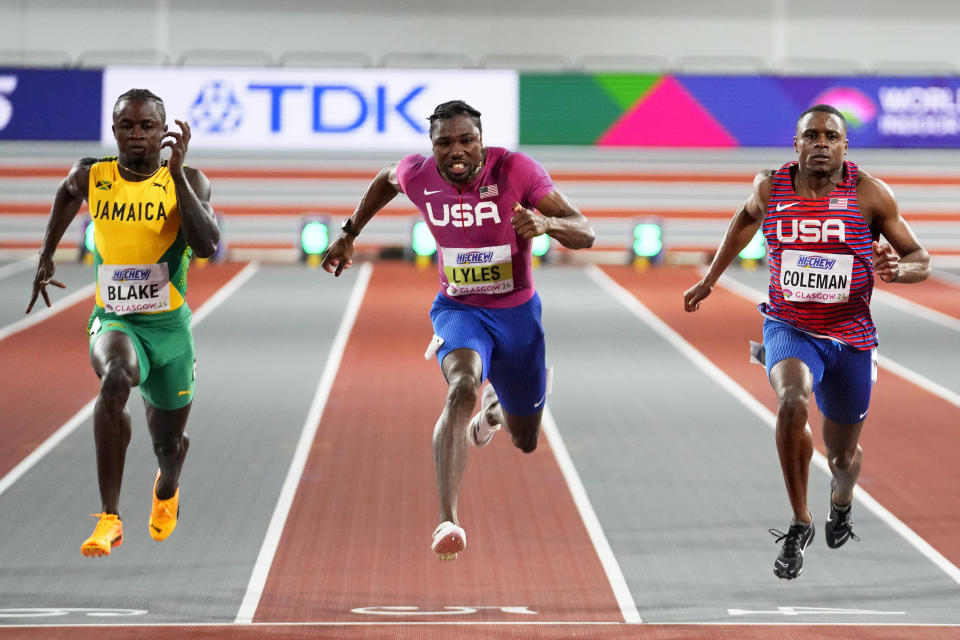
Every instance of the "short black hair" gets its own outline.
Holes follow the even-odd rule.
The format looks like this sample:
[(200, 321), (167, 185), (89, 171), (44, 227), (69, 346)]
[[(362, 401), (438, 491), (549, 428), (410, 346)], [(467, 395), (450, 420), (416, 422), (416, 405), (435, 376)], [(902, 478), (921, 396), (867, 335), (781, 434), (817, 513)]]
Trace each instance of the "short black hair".
[(162, 99), (148, 89), (138, 89), (134, 88), (127, 91), (118, 97), (113, 110), (114, 117), (120, 110), (122, 103), (131, 100), (137, 100), (152, 101), (156, 108), (160, 117), (161, 121), (166, 122), (165, 106)]
[(797, 120), (797, 128), (805, 116), (811, 113), (820, 112), (828, 113), (839, 117), (843, 125), (845, 134), (847, 130), (847, 122), (843, 113), (833, 106), (826, 104), (818, 104), (810, 107), (801, 113)]
[(428, 118), (431, 130), (435, 121), (449, 119), (459, 115), (466, 115), (472, 117), (477, 128), (482, 134), (481, 113), (477, 110), (461, 100), (453, 100), (441, 104), (436, 107), (433, 113)]

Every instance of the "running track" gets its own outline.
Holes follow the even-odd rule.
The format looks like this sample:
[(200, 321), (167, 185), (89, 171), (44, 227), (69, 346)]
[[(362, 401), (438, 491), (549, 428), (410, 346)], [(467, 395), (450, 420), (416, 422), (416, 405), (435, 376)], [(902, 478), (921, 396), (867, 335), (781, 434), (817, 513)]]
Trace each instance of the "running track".
[[(855, 521), (862, 541), (832, 552), (817, 538), (801, 579), (787, 584), (771, 576), (776, 548), (765, 529), (785, 526), (788, 514), (770, 429), (771, 393), (760, 368), (746, 362), (746, 340), (758, 339), (760, 322), (749, 296), (763, 285), (762, 273), (733, 271), (730, 287), (719, 287), (697, 315), (681, 311), (681, 292), (698, 278), (696, 269), (548, 266), (537, 271), (555, 383), (546, 433), (537, 452), (525, 457), (500, 435), (489, 448), (471, 454), (460, 506), (469, 546), (456, 563), (437, 562), (427, 548), (436, 519), (430, 436), (445, 390), (437, 365), (421, 357), (431, 330), (425, 313), (435, 292), (435, 273), (402, 263), (382, 262), (353, 269), (340, 279), (297, 265), (214, 264), (191, 270), (189, 299), (197, 317), (199, 390), (189, 428), (194, 441), (183, 477), (183, 516), (176, 535), (159, 545), (143, 532), (154, 465), (136, 393), (129, 403), (134, 426), (122, 499), (126, 539), (110, 558), (89, 561), (76, 553), (98, 507), (88, 404), (96, 392), (83, 333), (90, 297), (0, 339), (3, 447), (0, 451), (0, 535), (0, 637), (415, 638), (760, 638), (771, 637), (946, 638), (960, 635), (960, 474), (955, 465), (960, 382), (942, 362), (956, 362), (960, 313), (955, 279), (886, 288), (875, 304), (883, 347), (899, 373), (882, 366), (863, 440), (866, 455)], [(20, 320), (28, 293), (29, 271), (0, 278), (7, 305), (0, 313), (0, 332)], [(829, 479), (819, 466), (811, 472), (811, 506), (821, 527)], [(62, 263), (60, 273), (75, 292), (89, 281), (88, 268)]]

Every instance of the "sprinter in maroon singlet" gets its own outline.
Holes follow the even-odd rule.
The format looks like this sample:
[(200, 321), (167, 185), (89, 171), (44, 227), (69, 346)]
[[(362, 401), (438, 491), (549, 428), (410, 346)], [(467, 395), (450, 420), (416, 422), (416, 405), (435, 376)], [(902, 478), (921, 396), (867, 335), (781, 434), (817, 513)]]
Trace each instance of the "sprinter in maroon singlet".
[[(547, 172), (531, 157), (501, 148), (483, 146), (480, 113), (460, 100), (439, 104), (429, 119), (432, 156), (413, 154), (382, 170), (370, 185), (353, 215), (343, 223), (343, 231), (324, 256), (323, 268), (336, 275), (351, 264), (356, 236), (376, 213), (402, 191), (420, 211), (438, 245), (440, 289), (429, 312), (435, 333), (431, 345), (448, 385), (445, 406), (434, 428), (433, 447), (441, 521), (432, 534), (431, 549), (442, 560), (454, 560), (466, 546), (466, 535), (457, 517), (457, 503), (470, 443), (477, 447), (485, 446), (503, 423), (517, 448), (529, 454), (536, 448), (546, 391), (545, 351), (539, 297), (534, 288), (531, 265), (531, 239), (545, 233), (569, 249), (588, 248), (595, 235), (583, 213), (555, 188)], [(491, 382), (483, 391), (479, 412), (471, 418), (483, 380)]]
[(770, 275), (769, 300), (759, 306), (764, 319), (764, 354), (769, 380), (778, 397), (776, 442), (793, 517), (787, 533), (770, 530), (783, 544), (773, 572), (782, 579), (795, 579), (802, 571), (804, 550), (814, 537), (814, 528), (807, 504), (807, 484), (814, 443), (807, 422), (808, 400), (813, 393), (823, 416), (823, 436), (833, 480), (825, 532), (827, 546), (837, 548), (853, 537), (850, 509), (863, 455), (858, 443), (876, 373), (877, 334), (868, 309), (875, 275), (887, 282), (916, 283), (930, 276), (929, 257), (902, 216), (889, 186), (844, 160), (848, 148), (846, 121), (837, 108), (817, 104), (800, 114), (794, 139), (797, 161), (756, 175), (752, 195), (738, 208), (706, 276), (683, 294), (686, 311), (697, 311), (729, 264), (762, 227), (769, 252)]

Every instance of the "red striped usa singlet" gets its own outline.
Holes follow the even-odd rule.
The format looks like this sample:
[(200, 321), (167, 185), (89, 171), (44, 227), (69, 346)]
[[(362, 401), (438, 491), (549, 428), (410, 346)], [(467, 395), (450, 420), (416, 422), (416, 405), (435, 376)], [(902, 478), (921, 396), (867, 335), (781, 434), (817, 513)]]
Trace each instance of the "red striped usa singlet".
[(762, 230), (767, 243), (770, 275), (769, 301), (757, 306), (761, 313), (804, 331), (838, 340), (863, 351), (877, 346), (877, 334), (869, 309), (873, 286), (872, 241), (871, 231), (860, 213), (856, 188), (858, 172), (857, 164), (844, 162), (844, 178), (826, 198), (802, 199), (795, 193), (790, 170), (798, 164), (794, 161), (784, 165), (774, 175)]

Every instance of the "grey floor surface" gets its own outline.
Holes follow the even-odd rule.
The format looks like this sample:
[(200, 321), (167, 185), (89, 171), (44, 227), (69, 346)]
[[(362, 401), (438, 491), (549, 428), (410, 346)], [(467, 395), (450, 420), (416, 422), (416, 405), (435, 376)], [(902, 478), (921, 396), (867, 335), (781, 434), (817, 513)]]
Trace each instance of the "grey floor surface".
[[(644, 622), (808, 622), (960, 624), (960, 586), (869, 511), (857, 511), (857, 527), (864, 541), (833, 552), (820, 537), (810, 549), (802, 578), (782, 583), (771, 574), (777, 547), (766, 529), (785, 526), (788, 512), (770, 427), (589, 278), (582, 267), (553, 266), (538, 271), (550, 363), (557, 372), (550, 407)], [(0, 546), (0, 626), (36, 621), (3, 615), (4, 608), (83, 607), (147, 610), (137, 623), (232, 622), (236, 615), (351, 288), (298, 265), (261, 265), (253, 277), (194, 329), (199, 352), (197, 399), (189, 428), (194, 440), (182, 479), (182, 515), (174, 544), (155, 544), (145, 533), (155, 467), (138, 395), (130, 399), (135, 434), (128, 455), (121, 509), (129, 535), (116, 558), (85, 560), (77, 551), (94, 520), (85, 516), (98, 505), (90, 419), (0, 496), (0, 539), (18, 541)], [(956, 375), (936, 361), (937, 340), (952, 338), (893, 308), (877, 308), (891, 356), (956, 391)], [(30, 270), (0, 280), (3, 299), (27, 301)], [(59, 273), (74, 287), (90, 280), (81, 267), (64, 265)], [(811, 473), (811, 495), (828, 495), (828, 476), (815, 468)], [(0, 329), (21, 316), (20, 303), (0, 309)], [(732, 274), (750, 286), (766, 286), (756, 273)], [(65, 625), (91, 621), (75, 615), (56, 619)], [(24, 518), (35, 523), (25, 535)], [(356, 269), (344, 276), (352, 285)], [(814, 515), (822, 522), (825, 506)]]

